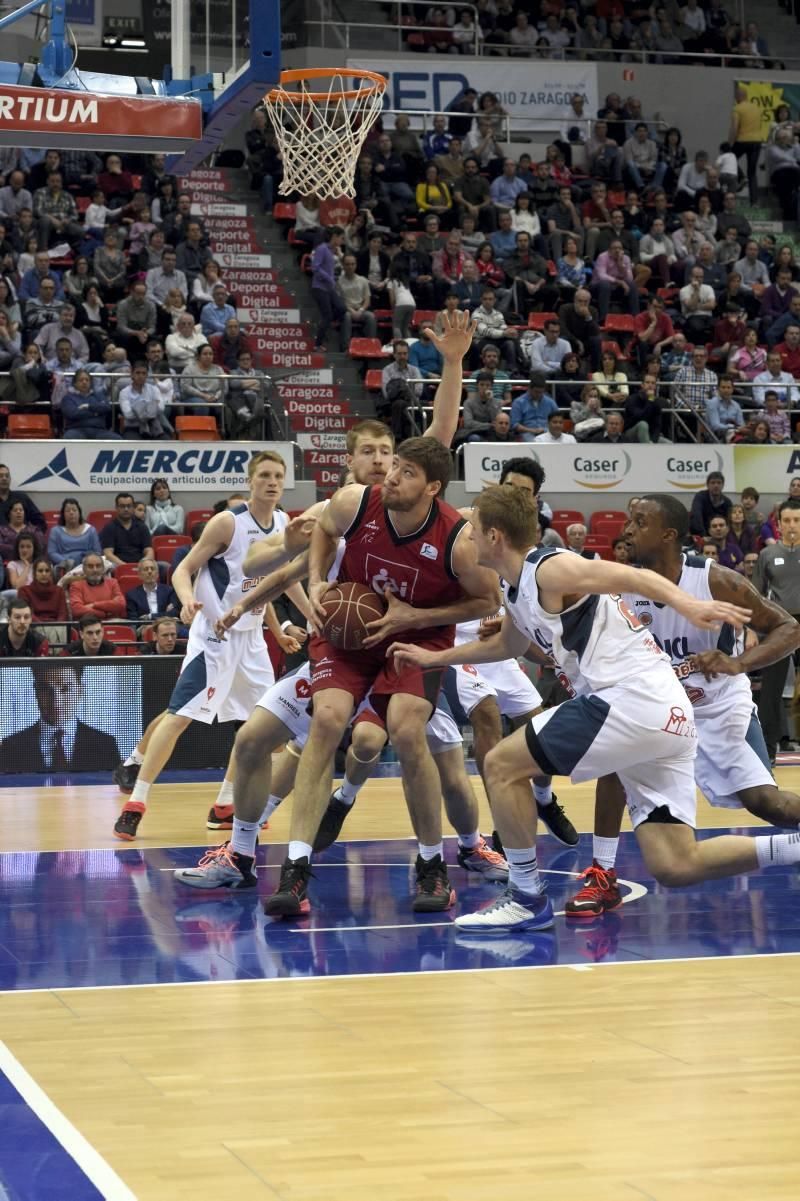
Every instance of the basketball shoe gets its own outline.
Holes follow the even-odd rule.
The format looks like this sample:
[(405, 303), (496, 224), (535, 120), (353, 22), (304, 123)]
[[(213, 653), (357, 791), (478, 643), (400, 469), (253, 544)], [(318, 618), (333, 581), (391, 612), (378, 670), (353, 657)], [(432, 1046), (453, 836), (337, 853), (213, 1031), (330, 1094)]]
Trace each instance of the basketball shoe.
[[(224, 830), (233, 829), (234, 809), (234, 805), (222, 806), (214, 804), (209, 811), (207, 819), (207, 828), (213, 830)], [(261, 829), (265, 829), (269, 828), (269, 822), (266, 818), (261, 824)]]
[(553, 793), (551, 802), (546, 805), (537, 803), (537, 809), (539, 817), (552, 835), (564, 846), (573, 847), (579, 843), (579, 836), (573, 825), (567, 816), (562, 806), (558, 802), (555, 793)]
[(136, 837), (138, 826), (145, 812), (145, 805), (127, 801), (113, 827), (114, 836), (123, 841), (133, 841)]
[(447, 872), (447, 868), (441, 856), (437, 854), (433, 859), (424, 860), (418, 855), (416, 862), (416, 893), (412, 906), (414, 912), (431, 912), (444, 911), (452, 906), (456, 898), (455, 890), (451, 886)]
[(592, 918), (619, 907), (623, 899), (619, 889), (616, 872), (614, 868), (604, 869), (595, 861), (577, 878), (586, 880), (584, 886), (565, 905), (565, 914), (567, 918)]
[(481, 875), (486, 880), (505, 883), (508, 878), (508, 865), (503, 855), (492, 849), (482, 837), (476, 847), (470, 849), (460, 845), (458, 849), (458, 863), (464, 870)]
[(470, 915), (463, 915), (455, 919), (455, 925), (459, 930), (476, 934), (490, 934), (541, 930), (552, 927), (554, 918), (552, 905), (548, 896), (544, 893), (534, 895), (523, 893), (510, 886), (497, 900)]
[(203, 889), (216, 889), (223, 888), (236, 890), (256, 888), (257, 882), (253, 857), (243, 855), (232, 850), (229, 843), (224, 843), (220, 847), (209, 850), (201, 859), (196, 867), (177, 869), (173, 872), (173, 878), (177, 881), (194, 888)]
[(141, 765), (120, 763), (114, 770), (112, 774), (112, 779), (119, 789), (121, 791), (128, 794), (133, 792), (140, 770)]
[(308, 881), (312, 874), (308, 858), (304, 857), (297, 860), (285, 859), (282, 866), (278, 888), (264, 903), (264, 914), (276, 917), (292, 917), (308, 915), (311, 907), (307, 895)]
[(354, 805), (347, 805), (337, 799), (334, 792), (330, 798), (314, 840), (313, 845), (314, 852), (320, 852), (326, 850), (338, 840), (344, 822)]

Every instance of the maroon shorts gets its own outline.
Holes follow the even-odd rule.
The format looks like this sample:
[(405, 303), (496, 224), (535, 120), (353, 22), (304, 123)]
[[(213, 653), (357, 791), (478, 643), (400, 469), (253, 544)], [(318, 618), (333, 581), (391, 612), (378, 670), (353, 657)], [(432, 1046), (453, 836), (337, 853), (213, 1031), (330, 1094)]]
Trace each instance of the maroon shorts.
[[(411, 665), (396, 669), (394, 658), (387, 658), (386, 651), (389, 644), (385, 642), (373, 648), (356, 652), (340, 650), (314, 634), (309, 643), (309, 660), (312, 668), (311, 683), (312, 696), (326, 689), (338, 689), (351, 693), (356, 708), (371, 691), (370, 701), (381, 719), (385, 719), (389, 699), (394, 692), (425, 698), (435, 710), (444, 672), (442, 668), (424, 669)], [(437, 637), (415, 640), (415, 644), (433, 650), (444, 649), (452, 645), (452, 634), (448, 631)]]

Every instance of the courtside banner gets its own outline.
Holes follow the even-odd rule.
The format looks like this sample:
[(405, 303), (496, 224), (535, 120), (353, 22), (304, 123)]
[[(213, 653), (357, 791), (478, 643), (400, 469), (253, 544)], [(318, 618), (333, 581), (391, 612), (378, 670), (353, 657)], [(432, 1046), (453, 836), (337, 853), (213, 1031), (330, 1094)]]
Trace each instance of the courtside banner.
[(730, 447), (584, 443), (563, 445), (518, 443), (470, 443), (465, 446), (465, 487), (467, 492), (480, 492), (487, 484), (498, 482), (505, 460), (519, 456), (530, 456), (540, 463), (546, 474), (544, 494), (584, 492), (596, 494), (658, 492), (694, 493), (705, 486), (707, 475), (713, 471), (722, 471), (729, 489), (734, 487), (734, 449)]
[(587, 115), (596, 112), (599, 104), (597, 64), (546, 60), (523, 60), (515, 62), (504, 59), (472, 61), (462, 69), (451, 58), (444, 67), (441, 59), (426, 63), (424, 55), (393, 58), (368, 59), (349, 57), (347, 66), (378, 71), (388, 79), (384, 100), (385, 109), (443, 111), (468, 87), (475, 88), (479, 94), (488, 91), (495, 93), (509, 116), (539, 119), (546, 123), (542, 127), (556, 130), (556, 122), (570, 120), (570, 97), (577, 92), (583, 96)]
[(278, 451), (286, 465), (286, 486), (289, 490), (295, 486), (293, 443), (279, 442), (237, 443), (146, 442), (124, 441), (105, 443), (98, 441), (12, 441), (4, 442), (7, 459), (14, 466), (15, 486), (35, 493), (52, 492), (63, 494), (70, 489), (114, 491), (125, 489), (147, 490), (155, 478), (165, 478), (172, 489), (201, 492), (246, 490), (248, 486), (248, 465), (252, 456), (266, 450)]
[[(761, 493), (775, 494), (781, 496), (788, 494), (790, 481), (795, 477), (800, 476), (800, 447), (788, 444), (768, 446), (738, 445), (733, 447), (735, 471), (735, 491), (740, 492), (744, 487), (753, 486)], [(729, 491), (734, 489), (733, 483)]]
[[(174, 98), (108, 95), (87, 92), (23, 87), (0, 84), (0, 134), (5, 145), (9, 134), (16, 133), (47, 139), (53, 134), (79, 135), (80, 139), (96, 139), (105, 146), (147, 137), (152, 144), (170, 142), (177, 149), (188, 145), (202, 137), (202, 109), (199, 101)], [(35, 144), (28, 138), (23, 144)]]

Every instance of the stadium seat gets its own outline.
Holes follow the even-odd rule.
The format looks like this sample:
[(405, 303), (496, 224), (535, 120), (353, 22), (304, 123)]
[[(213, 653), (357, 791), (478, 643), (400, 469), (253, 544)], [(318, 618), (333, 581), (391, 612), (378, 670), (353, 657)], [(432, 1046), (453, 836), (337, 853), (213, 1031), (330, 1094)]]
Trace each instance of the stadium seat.
[(49, 415), (45, 414), (10, 414), (8, 418), (7, 436), (12, 439), (49, 439), (53, 437), (53, 431)]
[(614, 522), (622, 526), (627, 520), (627, 515), (625, 511), (619, 510), (601, 510), (593, 513), (590, 518), (589, 528), (591, 533), (599, 532), (596, 528), (597, 522)]
[(586, 538), (585, 547), (586, 550), (592, 550), (597, 552), (610, 551), (611, 545), (610, 539), (606, 536), (593, 535), (589, 534)]
[(552, 520), (550, 528), (552, 529), (558, 534), (566, 544), (567, 540), (566, 533), (567, 527), (574, 523), (571, 521), (560, 521)]
[(48, 530), (59, 523), (60, 519), (60, 509), (55, 509), (53, 510), (41, 510), (43, 518), (44, 518), (47, 525)]
[(152, 548), (157, 560), (171, 561), (174, 551), (180, 547), (191, 545), (191, 538), (186, 535), (154, 535), (152, 538)]
[(583, 513), (577, 510), (569, 509), (554, 509), (552, 516), (553, 524), (557, 521), (569, 524), (577, 522), (581, 523), (585, 523), (585, 519)]
[(138, 586), (141, 582), (138, 574), (138, 570), (136, 564), (121, 564), (115, 569), (114, 576), (123, 594), (127, 594), (132, 588)]
[(546, 323), (550, 320), (558, 320), (558, 313), (549, 312), (530, 312), (528, 318), (528, 328), (542, 332)]
[(94, 510), (87, 514), (86, 519), (99, 533), (115, 516), (115, 512), (108, 510)]
[(387, 358), (391, 355), (383, 352), (381, 341), (377, 338), (353, 337), (350, 341), (348, 349), (349, 358), (358, 360)]
[(617, 520), (593, 520), (591, 526), (591, 534), (600, 537), (604, 537), (612, 542), (622, 534), (625, 522)]
[(630, 355), (625, 352), (617, 341), (613, 339), (605, 339), (601, 341), (601, 352), (609, 352), (613, 353), (618, 362), (630, 362)]
[(184, 527), (188, 534), (193, 524), (200, 522), (205, 523), (214, 515), (212, 509), (200, 508), (187, 511), (185, 515), (185, 522)]
[(366, 389), (371, 392), (380, 392), (382, 388), (382, 372), (380, 368), (372, 368), (367, 371), (365, 379)]
[(294, 223), (296, 219), (296, 207), (294, 203), (279, 202), (273, 205), (272, 214), (273, 220), (280, 223)]
[(374, 309), (372, 311), (377, 323), (381, 327), (385, 327), (390, 329), (392, 325), (393, 315), (393, 311), (390, 309)]
[(601, 328), (605, 332), (613, 332), (632, 335), (635, 331), (635, 318), (628, 314), (615, 314), (609, 313), (606, 318), (605, 322)]
[(175, 425), (178, 435), (178, 440), (185, 441), (221, 441), (217, 427), (216, 420), (213, 416), (200, 416), (188, 415), (186, 416), (178, 416), (175, 420)]
[(424, 310), (416, 309), (412, 315), (412, 326), (416, 330), (422, 322), (427, 321), (435, 322), (437, 315), (437, 310)]

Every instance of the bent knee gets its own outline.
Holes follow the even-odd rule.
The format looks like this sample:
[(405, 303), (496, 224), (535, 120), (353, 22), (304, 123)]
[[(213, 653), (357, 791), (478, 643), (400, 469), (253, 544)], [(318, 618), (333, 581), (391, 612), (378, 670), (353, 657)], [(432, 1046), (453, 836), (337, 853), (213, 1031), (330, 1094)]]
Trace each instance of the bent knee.
[(351, 745), (351, 750), (355, 758), (362, 763), (370, 762), (379, 756), (387, 740), (387, 736), (384, 730), (370, 722), (363, 721), (353, 727)]
[(695, 883), (698, 875), (690, 865), (675, 863), (660, 864), (656, 867), (649, 866), (656, 882), (664, 887), (672, 889), (683, 888)]

